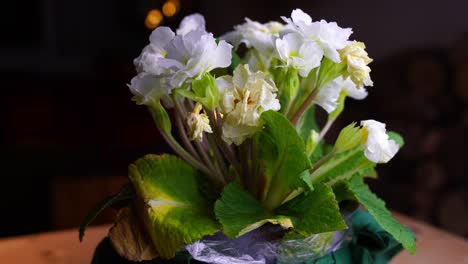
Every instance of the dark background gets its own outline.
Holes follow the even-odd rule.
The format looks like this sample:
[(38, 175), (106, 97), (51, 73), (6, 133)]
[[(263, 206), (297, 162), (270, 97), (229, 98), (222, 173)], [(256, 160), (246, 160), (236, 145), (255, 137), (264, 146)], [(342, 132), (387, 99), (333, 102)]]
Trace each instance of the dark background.
[[(127, 165), (146, 153), (169, 151), (157, 133), (145, 108), (133, 104), (126, 85), (135, 73), (132, 61), (147, 43), (150, 32), (144, 23), (148, 10), (162, 7), (164, 1), (25, 0), (21, 1), (3, 1), (0, 6), (0, 83), (2, 87), (0, 145), (1, 190), (0, 195), (0, 237), (77, 226), (95, 201), (117, 189), (125, 180)], [(258, 1), (248, 0), (224, 1), (180, 0), (181, 8), (174, 17), (164, 19), (163, 24), (175, 29), (183, 16), (195, 12), (205, 15), (208, 30), (219, 36), (241, 22), (246, 16), (258, 21), (280, 20), (279, 15), (288, 16), (293, 8), (301, 8), (317, 20), (337, 21), (340, 26), (354, 28), (353, 38), (365, 42), (370, 56), (376, 60), (371, 64), (374, 87), (369, 88), (369, 97), (364, 101), (348, 101), (346, 113), (334, 128), (340, 128), (349, 122), (373, 118), (387, 123), (389, 129), (399, 132), (405, 137), (407, 145), (391, 163), (379, 169), (380, 180), (371, 184), (374, 190), (388, 202), (389, 207), (442, 227), (464, 236), (468, 236), (468, 182), (467, 173), (468, 81), (468, 1), (405, 0), (385, 1), (362, 0), (348, 1)], [(108, 222), (112, 215), (106, 215), (99, 222)]]

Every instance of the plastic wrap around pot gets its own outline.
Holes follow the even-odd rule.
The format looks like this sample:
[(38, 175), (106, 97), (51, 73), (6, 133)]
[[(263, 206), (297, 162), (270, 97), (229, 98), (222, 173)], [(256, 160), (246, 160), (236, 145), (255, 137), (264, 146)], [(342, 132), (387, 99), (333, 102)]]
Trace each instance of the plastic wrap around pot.
[(272, 225), (266, 225), (234, 239), (230, 239), (221, 233), (206, 237), (199, 241), (190, 245), (186, 246), (186, 250), (191, 254), (193, 258), (199, 261), (216, 264), (259, 264), (282, 263), (303, 263), (308, 260), (313, 260), (338, 249), (345, 243), (351, 239), (353, 233), (350, 229), (328, 233), (316, 234), (307, 238), (293, 239), (282, 239), (284, 232), (280, 227)]

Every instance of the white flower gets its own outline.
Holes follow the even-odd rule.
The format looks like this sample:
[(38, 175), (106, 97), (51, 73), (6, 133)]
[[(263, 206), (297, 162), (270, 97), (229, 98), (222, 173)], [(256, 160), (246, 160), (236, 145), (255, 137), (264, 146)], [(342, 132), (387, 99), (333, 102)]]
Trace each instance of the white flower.
[(208, 133), (212, 133), (213, 132), (211, 127), (209, 123), (209, 119), (206, 114), (202, 113), (200, 115), (200, 113), (202, 109), (202, 105), (198, 103), (197, 103), (194, 108), (192, 112), (188, 115), (187, 119), (187, 123), (188, 133), (190, 140), (195, 140), (202, 141), (204, 132)]
[(156, 103), (160, 99), (171, 93), (171, 87), (167, 78), (156, 76), (145, 72), (141, 72), (131, 80), (131, 83), (127, 85), (134, 96), (133, 99), (137, 104), (141, 104), (150, 105)]
[(276, 46), (279, 57), (282, 61), (286, 63), (284, 67), (291, 67), (297, 69), (302, 77), (307, 77), (310, 71), (314, 68), (318, 67), (320, 64), (323, 56), (323, 52), (319, 45), (315, 42), (309, 41), (304, 42), (300, 34), (296, 33), (289, 33), (284, 36), (280, 39), (276, 39)]
[(235, 30), (220, 37), (232, 44), (237, 48), (241, 42), (245, 44), (247, 48), (253, 48), (255, 53), (249, 52), (252, 56), (251, 57), (253, 64), (249, 66), (257, 67), (262, 70), (270, 68), (270, 63), (275, 53), (275, 41), (279, 36), (279, 32), (284, 29), (284, 25), (278, 22), (272, 21), (264, 24), (245, 18), (246, 22), (243, 24), (235, 26)]
[(170, 28), (166, 27), (157, 27), (151, 34), (149, 38), (150, 42), (143, 50), (139, 57), (134, 59), (134, 64), (137, 72), (145, 72), (150, 73), (154, 75), (158, 75), (168, 71), (159, 65), (159, 61), (166, 56), (165, 46), (174, 38), (175, 34)]
[(336, 63), (340, 63), (340, 56), (338, 50), (343, 49), (347, 44), (348, 39), (352, 32), (351, 28), (341, 28), (334, 22), (329, 23), (323, 20), (314, 23), (308, 14), (304, 13), (300, 8), (292, 11), (291, 19), (283, 17), (283, 19), (288, 25), (286, 31), (281, 34), (286, 34), (292, 31), (299, 33), (302, 37), (304, 42), (307, 41), (312, 41), (321, 47), (325, 56)]
[(212, 33), (207, 33), (201, 30), (194, 30), (196, 31), (191, 31), (184, 35), (177, 35), (166, 47), (167, 54), (165, 58), (160, 60), (160, 65), (165, 68), (173, 70), (174, 74), (170, 82), (173, 87), (180, 87), (188, 78), (198, 78), (203, 74), (216, 68), (222, 67), (226, 67), (230, 65), (232, 56), (231, 52), (232, 46), (224, 41), (220, 41), (218, 45)]
[(246, 22), (243, 24), (235, 26), (235, 31), (224, 34), (221, 38), (231, 43), (237, 47), (240, 43), (244, 43), (248, 48), (254, 48), (264, 55), (270, 55), (274, 51), (276, 38), (279, 36), (279, 32), (284, 29), (284, 25), (278, 22), (274, 22), (274, 21), (264, 24), (245, 18)]
[(373, 83), (370, 77), (370, 73), (371, 69), (367, 65), (373, 60), (367, 56), (369, 55), (365, 50), (365, 43), (355, 41), (350, 43), (342, 50), (340, 52), (347, 64), (347, 72), (346, 76), (350, 76), (351, 80), (359, 87), (364, 85), (372, 87)]
[(371, 161), (377, 163), (385, 163), (392, 159), (399, 149), (399, 147), (394, 140), (389, 139), (389, 137), (386, 133), (385, 124), (374, 120), (366, 120), (361, 122), (362, 129), (365, 135), (364, 139), (365, 139), (364, 145), (365, 149), (364, 153), (367, 158)]
[(340, 93), (344, 90), (346, 91), (346, 95), (357, 100), (361, 100), (367, 97), (367, 92), (365, 88), (357, 88), (355, 84), (348, 78), (345, 79), (341, 76), (340, 76), (320, 89), (314, 101), (316, 103), (326, 110), (329, 113), (333, 112), (336, 108), (338, 104), (338, 100)]
[(221, 99), (220, 106), (223, 117), (222, 138), (229, 144), (234, 143), (239, 146), (245, 139), (253, 135), (259, 129), (258, 125), (260, 116), (263, 111), (272, 110), (276, 111), (280, 109), (280, 104), (276, 96), (277, 89), (272, 79), (262, 72), (251, 72), (248, 65), (239, 65), (235, 70), (233, 76), (224, 76), (217, 78), (217, 83), (220, 90)]
[(177, 30), (177, 35), (185, 35), (190, 32), (193, 31), (206, 31), (205, 26), (205, 20), (203, 16), (200, 14), (197, 13), (184, 17), (180, 24), (178, 29)]

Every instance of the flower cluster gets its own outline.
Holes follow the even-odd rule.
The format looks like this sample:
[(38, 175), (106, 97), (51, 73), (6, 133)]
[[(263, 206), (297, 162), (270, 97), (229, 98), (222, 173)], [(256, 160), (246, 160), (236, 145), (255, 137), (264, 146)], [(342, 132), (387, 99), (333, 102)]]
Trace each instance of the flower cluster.
[(131, 80), (129, 87), (133, 94), (135, 95), (134, 100), (140, 104), (152, 104), (157, 100), (170, 94), (173, 89), (178, 88), (187, 82), (193, 79), (197, 79), (205, 73), (217, 68), (223, 68), (231, 65), (231, 50), (232, 46), (224, 41), (217, 43), (212, 33), (205, 32), (205, 19), (199, 14), (194, 14), (183, 19), (176, 35), (169, 27), (159, 27), (152, 32), (149, 38), (150, 42), (143, 50), (139, 57), (134, 60), (135, 67), (139, 74)]
[[(385, 124), (374, 120), (367, 120), (351, 124), (342, 129), (333, 145), (324, 140), (327, 132), (342, 112), (347, 98), (361, 100), (367, 97), (366, 87), (373, 85), (370, 75), (370, 59), (363, 43), (350, 39), (352, 30), (324, 20), (315, 21), (300, 9), (294, 9), (289, 17), (282, 17), (282, 22), (273, 21), (264, 24), (248, 19), (218, 40), (206, 30), (204, 17), (197, 13), (184, 18), (175, 33), (168, 27), (158, 27), (150, 35), (150, 42), (134, 61), (137, 74), (128, 85), (136, 102), (147, 106), (162, 137), (177, 155), (148, 155), (130, 166), (130, 179), (136, 206), (131, 210), (138, 210), (149, 236), (134, 233), (142, 250), (146, 248), (141, 239), (150, 237), (154, 256), (170, 258), (185, 245), (221, 230), (229, 237), (237, 237), (267, 223), (276, 224), (303, 236), (334, 231), (346, 228), (338, 202), (348, 199), (367, 207), (377, 220), (385, 222), (387, 231), (394, 233), (407, 249), (414, 250), (414, 238), (395, 221), (385, 221), (390, 214), (365, 185), (363, 177), (375, 175), (374, 167), (392, 159), (404, 142), (398, 134), (386, 130)], [(324, 126), (317, 125), (315, 113), (323, 110), (329, 116)], [(113, 237), (115, 248), (125, 249), (126, 240)], [(126, 257), (137, 260), (148, 259), (147, 255), (125, 253)], [(130, 225), (115, 225), (115, 234), (121, 227)], [(247, 49), (238, 49), (243, 44)]]

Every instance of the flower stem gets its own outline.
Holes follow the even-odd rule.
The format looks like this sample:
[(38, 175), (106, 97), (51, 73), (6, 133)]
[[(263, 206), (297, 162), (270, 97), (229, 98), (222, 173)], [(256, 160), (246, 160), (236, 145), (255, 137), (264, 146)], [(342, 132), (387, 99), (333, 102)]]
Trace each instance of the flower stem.
[(302, 115), (307, 109), (316, 96), (317, 96), (319, 89), (318, 90), (317, 88), (313, 90), (305, 100), (297, 111), (296, 111), (291, 119), (292, 124), (295, 126)]
[(184, 128), (184, 124), (182, 122), (181, 116), (177, 114), (175, 116), (176, 125), (178, 129), (179, 135), (181, 139), (183, 144), (184, 144), (185, 148), (187, 148), (188, 152), (198, 160), (201, 161), (201, 159), (200, 157), (194, 148), (192, 144), (188, 138), (186, 132)]
[(333, 150), (316, 163), (309, 171), (310, 174), (312, 174), (324, 164), (336, 155), (337, 153)]
[(327, 120), (327, 122), (324, 126), (320, 132), (318, 137), (317, 142), (320, 142), (325, 136), (333, 124), (336, 119), (331, 119), (333, 120)]

